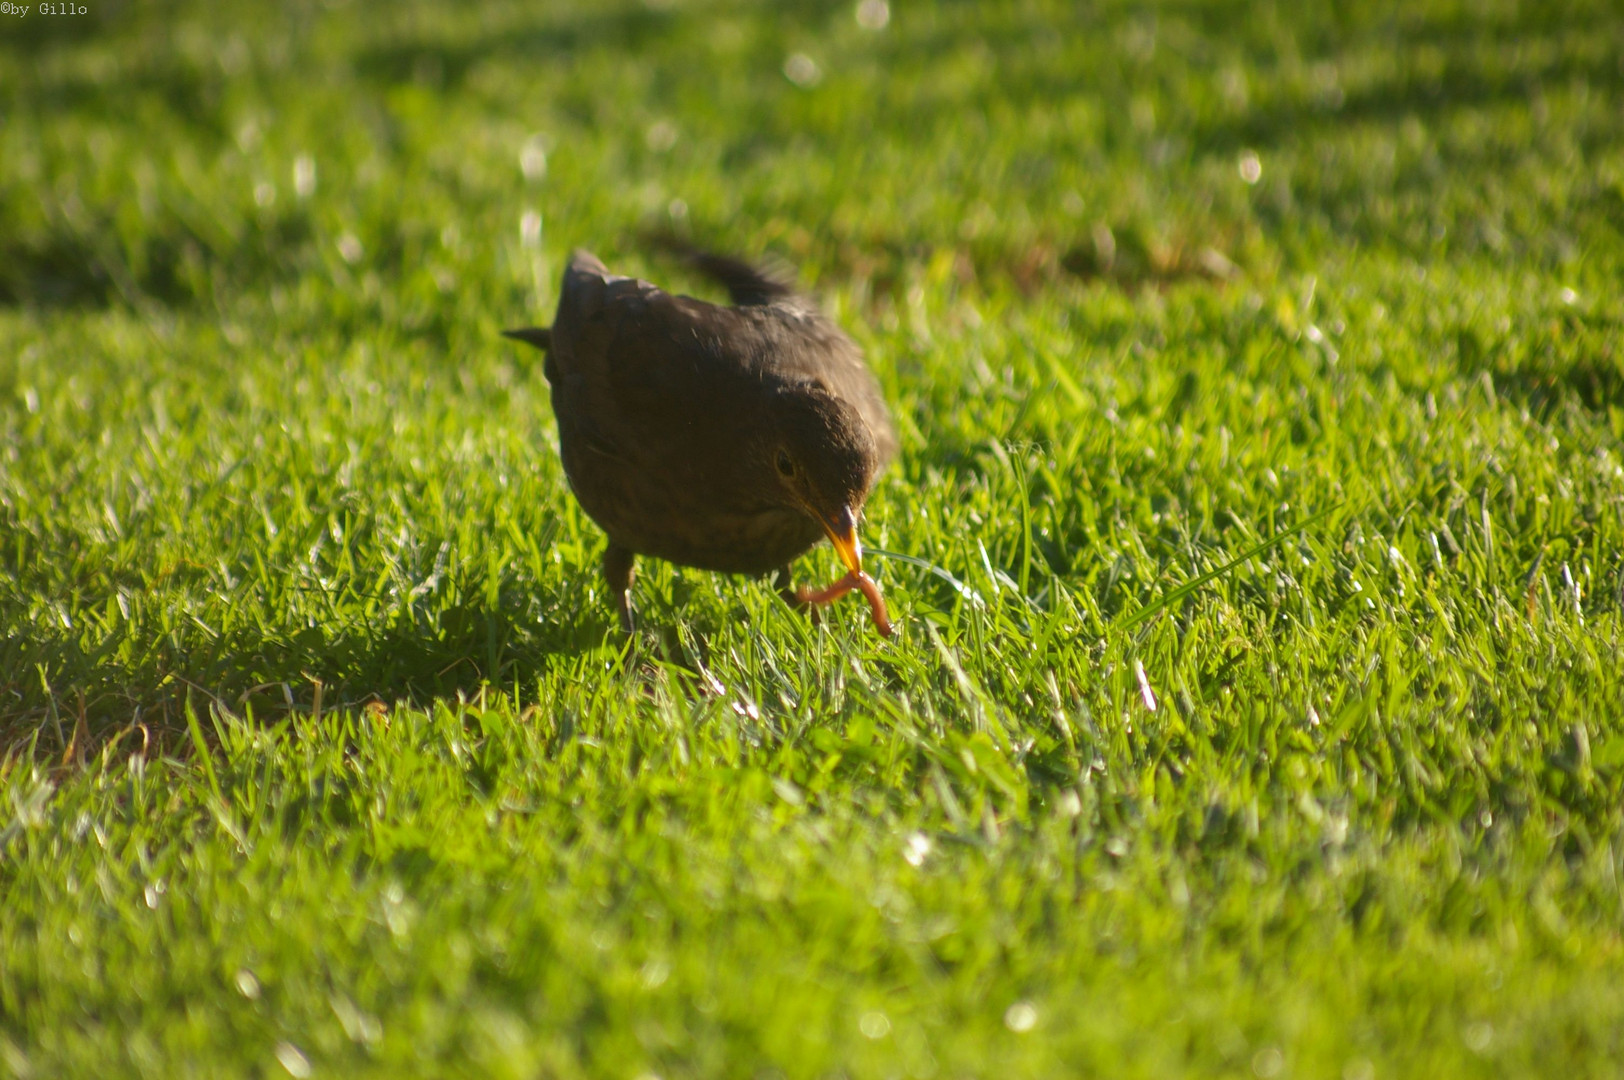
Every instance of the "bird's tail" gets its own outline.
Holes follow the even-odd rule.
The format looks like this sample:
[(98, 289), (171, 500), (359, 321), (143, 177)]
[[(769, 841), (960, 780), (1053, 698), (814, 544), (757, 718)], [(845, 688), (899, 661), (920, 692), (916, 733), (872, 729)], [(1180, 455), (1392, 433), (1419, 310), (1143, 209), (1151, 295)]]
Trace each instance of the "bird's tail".
[(797, 294), (794, 287), (763, 269), (741, 259), (715, 253), (695, 250), (688, 253), (686, 258), (697, 269), (727, 289), (733, 304), (743, 306), (755, 306), (766, 305)]
[(798, 295), (794, 285), (778, 274), (740, 258), (699, 249), (681, 239), (667, 235), (657, 235), (651, 238), (654, 245), (677, 255), (706, 276), (726, 288), (733, 303), (740, 306), (763, 306)]
[(527, 343), (545, 352), (550, 350), (552, 342), (552, 333), (550, 328), (536, 327), (530, 327), (501, 331), (504, 336)]

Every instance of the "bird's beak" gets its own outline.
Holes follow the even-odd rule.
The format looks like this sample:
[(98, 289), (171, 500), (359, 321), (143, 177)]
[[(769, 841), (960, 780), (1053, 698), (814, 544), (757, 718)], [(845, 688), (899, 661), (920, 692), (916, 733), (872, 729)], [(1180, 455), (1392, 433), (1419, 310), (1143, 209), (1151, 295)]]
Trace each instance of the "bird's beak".
[(862, 549), (856, 533), (856, 514), (850, 507), (842, 509), (834, 518), (825, 520), (820, 517), (820, 522), (842, 561), (853, 574), (862, 574)]

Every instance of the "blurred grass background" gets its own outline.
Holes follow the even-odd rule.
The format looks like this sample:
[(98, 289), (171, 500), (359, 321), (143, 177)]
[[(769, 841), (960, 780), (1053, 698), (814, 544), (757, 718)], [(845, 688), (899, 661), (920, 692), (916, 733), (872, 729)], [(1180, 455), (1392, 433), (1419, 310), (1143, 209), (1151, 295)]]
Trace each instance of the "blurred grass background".
[[(0, 821), (0, 1069), (15, 1075), (447, 1074), (577, 1076), (1613, 1075), (1624, 1056), (1624, 665), (1624, 375), (1618, 283), (1624, 249), (1624, 17), (1612, 3), (669, 4), (86, 4), (87, 14), (0, 18), (0, 745), (6, 748)], [(600, 536), (566, 494), (540, 371), (497, 330), (547, 318), (567, 251), (589, 245), (617, 268), (713, 295), (639, 242), (652, 229), (787, 262), (864, 344), (897, 412), (905, 449), (869, 508), (868, 542), (936, 564), (880, 563), (903, 640), (876, 641), (855, 604), (814, 630), (757, 583), (649, 564), (637, 585), (644, 632), (623, 650), (596, 578)], [(1319, 511), (1330, 515), (1132, 628), (1131, 614)]]

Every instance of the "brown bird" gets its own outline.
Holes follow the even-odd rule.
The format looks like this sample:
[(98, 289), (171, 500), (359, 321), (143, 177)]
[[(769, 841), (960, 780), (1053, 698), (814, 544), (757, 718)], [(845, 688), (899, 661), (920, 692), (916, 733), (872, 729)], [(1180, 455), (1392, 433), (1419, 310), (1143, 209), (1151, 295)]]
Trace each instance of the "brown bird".
[[(856, 523), (878, 475), (895, 454), (897, 440), (880, 389), (855, 343), (793, 287), (736, 258), (689, 252), (691, 263), (729, 290), (731, 307), (666, 292), (646, 281), (611, 274), (593, 254), (576, 250), (565, 271), (554, 326), (504, 332), (544, 350), (565, 473), (581, 506), (609, 535), (602, 565), (626, 632), (632, 629), (631, 585), (636, 554), (708, 570), (758, 575), (777, 570), (780, 593), (795, 605), (824, 603), (854, 587), (863, 588), (882, 632), (889, 633), (877, 587), (864, 573)], [(791, 589), (790, 563), (826, 535), (851, 573), (834, 586), (812, 594)]]

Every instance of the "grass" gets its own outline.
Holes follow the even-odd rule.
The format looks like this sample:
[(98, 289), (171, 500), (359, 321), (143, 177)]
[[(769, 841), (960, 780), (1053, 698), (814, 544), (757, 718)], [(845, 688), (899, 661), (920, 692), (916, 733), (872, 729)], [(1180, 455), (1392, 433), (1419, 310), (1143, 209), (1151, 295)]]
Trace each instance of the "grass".
[[(850, 5), (109, 5), (0, 24), (0, 978), (0, 1075), (589, 1077), (1614, 1076), (1624, 1064), (1624, 298), (1624, 19), (1610, 3), (894, 5), (882, 30), (860, 26)], [(546, 316), (569, 248), (587, 244), (616, 266), (703, 289), (640, 246), (649, 228), (788, 259), (865, 346), (899, 417), (904, 451), (870, 505), (867, 534), (901, 637), (879, 640), (855, 601), (813, 628), (759, 583), (647, 563), (636, 587), (643, 629), (624, 647), (596, 576), (601, 536), (566, 494), (541, 373), (498, 329)], [(826, 549), (802, 561), (809, 580), (836, 573)]]

